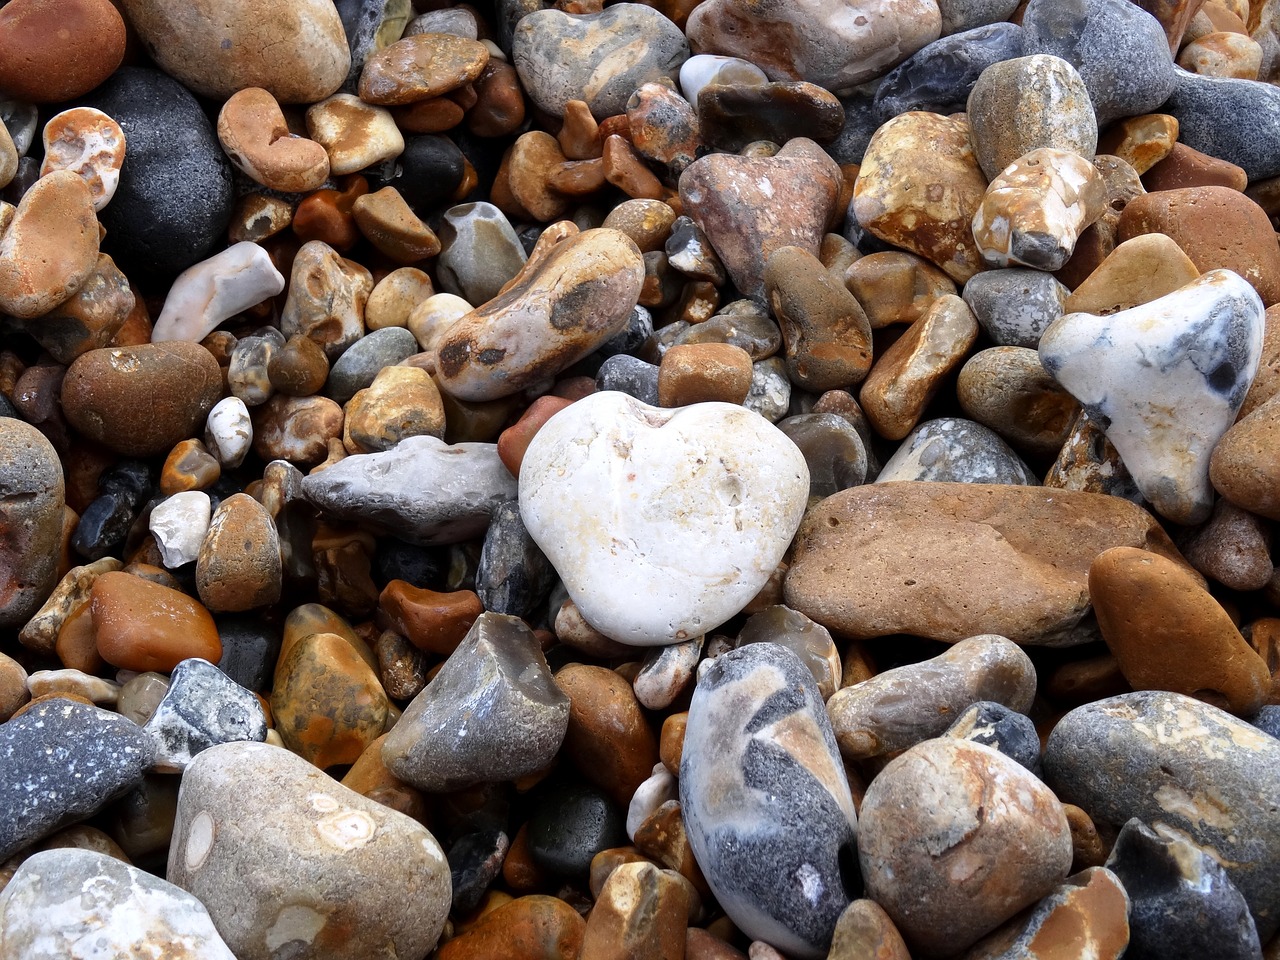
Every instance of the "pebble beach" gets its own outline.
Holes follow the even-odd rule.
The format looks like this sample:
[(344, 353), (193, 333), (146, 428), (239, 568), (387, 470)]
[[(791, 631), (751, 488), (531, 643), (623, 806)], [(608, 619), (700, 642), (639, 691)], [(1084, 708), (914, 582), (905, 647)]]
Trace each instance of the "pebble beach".
[(1280, 960), (1280, 143), (1280, 0), (477, 0), (0, 0), (0, 960)]

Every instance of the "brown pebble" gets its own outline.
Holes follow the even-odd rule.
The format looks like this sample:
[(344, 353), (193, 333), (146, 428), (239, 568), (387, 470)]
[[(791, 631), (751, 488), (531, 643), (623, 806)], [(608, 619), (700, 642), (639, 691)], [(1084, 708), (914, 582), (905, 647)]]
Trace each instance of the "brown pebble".
[(872, 900), (859, 899), (851, 902), (839, 916), (832, 939), (828, 960), (910, 960), (908, 949), (892, 920), (884, 910)]
[(1245, 510), (1273, 520), (1280, 520), (1280, 458), (1275, 454), (1280, 448), (1280, 397), (1274, 396), (1229, 429), (1215, 446), (1210, 462), (1210, 479), (1218, 492)]
[(845, 287), (858, 299), (873, 330), (894, 324), (910, 324), (921, 318), (940, 296), (958, 293), (955, 282), (940, 269), (921, 257), (902, 251), (884, 251), (858, 258), (845, 270)]
[(379, 251), (398, 264), (409, 264), (439, 254), (441, 247), (438, 237), (412, 210), (396, 188), (389, 186), (376, 192), (363, 195), (356, 199), (352, 208), (354, 220), (362, 233)]
[(289, 396), (305, 397), (315, 394), (323, 387), (329, 372), (329, 363), (322, 347), (307, 335), (299, 334), (292, 337), (281, 347), (275, 350), (268, 362), (267, 371), (271, 385), (279, 392)]
[(686, 933), (684, 960), (747, 960), (746, 955), (718, 937), (701, 928), (690, 927)]
[(44, 315), (29, 321), (14, 320), (14, 324), (25, 330), (60, 363), (69, 363), (90, 350), (118, 344), (117, 337), (137, 303), (127, 278), (119, 271), (111, 257), (100, 253), (94, 271), (71, 297)]
[(1271, 538), (1270, 525), (1263, 519), (1242, 509), (1225, 499), (1219, 499), (1209, 520), (1181, 543), (1182, 552), (1193, 567), (1206, 576), (1234, 590), (1249, 591), (1263, 589), (1271, 579), (1273, 567), (1270, 556)]
[(0, 723), (4, 723), (30, 699), (27, 683), (28, 676), (26, 670), (15, 660), (0, 651)]
[(58, 633), (56, 649), (59, 660), (66, 668), (79, 670), (89, 674), (95, 674), (104, 669), (105, 663), (98, 651), (91, 603), (86, 602), (67, 617)]
[(514, 133), (523, 123), (526, 113), (523, 92), (514, 66), (492, 58), (474, 83), (478, 103), (466, 115), (467, 128), (473, 135), (481, 137), (501, 137)]
[(176, 443), (167, 456), (162, 467), (160, 481), (161, 493), (168, 496), (181, 492), (209, 489), (221, 476), (221, 465), (200, 440), (192, 438)]
[(513, 839), (504, 860), (502, 872), (503, 879), (509, 888), (519, 894), (531, 893), (545, 886), (548, 880), (534, 860), (530, 846), (528, 824), (520, 825)]
[(1143, 114), (1118, 120), (1099, 136), (1097, 153), (1101, 155), (1114, 155), (1127, 162), (1141, 176), (1168, 156), (1177, 140), (1179, 133), (1179, 123), (1175, 117), (1165, 114)]
[(1109, 853), (1110, 845), (1104, 842), (1091, 818), (1081, 807), (1063, 803), (1062, 808), (1070, 828), (1073, 854), (1071, 872), (1076, 873), (1087, 868), (1100, 866), (1104, 864)]
[[(4, 232), (4, 243), (0, 250), (0, 311), (24, 319), (42, 316), (70, 298), (95, 270), (99, 255), (99, 226), (95, 215), (90, 188), (80, 176), (70, 170), (56, 170), (41, 178), (21, 198)], [(0, 19), (11, 9), (11, 5), (0, 9)]]
[(593, 857), (590, 865), (588, 885), (593, 898), (598, 899), (610, 875), (620, 866), (630, 863), (653, 863), (633, 846), (625, 846), (602, 850)]
[(679, 800), (669, 800), (662, 804), (640, 824), (635, 833), (635, 844), (639, 851), (659, 864), (672, 870), (689, 880), (702, 898), (710, 898), (711, 891), (694, 856), (686, 831)]
[(661, 761), (668, 771), (674, 776), (678, 776), (682, 754), (685, 730), (689, 713), (685, 712), (671, 714), (665, 719), (662, 725), (659, 744), (659, 753)]
[(659, 406), (676, 407), (696, 403), (714, 401), (741, 404), (750, 390), (752, 375), (751, 357), (742, 348), (730, 344), (703, 343), (674, 346), (667, 350), (660, 364), (658, 378)]
[(106, 80), (120, 64), (125, 54), (126, 30), (121, 14), (109, 0), (13, 0), (0, 10), (0, 92), (9, 97), (36, 103), (59, 103), (82, 96)]
[(315, 141), (291, 135), (280, 105), (270, 92), (260, 87), (248, 87), (233, 94), (222, 106), (217, 120), (217, 136), (224, 151), (239, 170), (253, 180), (274, 190), (296, 193), (318, 189), (330, 175), (330, 164), (325, 148)]
[(672, 877), (653, 864), (643, 863), (622, 864), (610, 874), (587, 920), (581, 954), (592, 960), (679, 960), (684, 951), (688, 911), (688, 903), (684, 888)]
[(1258, 709), (1271, 681), (1265, 662), (1249, 647), (1224, 610), (1185, 568), (1166, 558), (1133, 547), (1118, 547), (1102, 552), (1091, 564), (1088, 580), (1090, 597), (1102, 634), (1128, 682), (1136, 690), (1167, 690), (1191, 695), (1239, 715), (1250, 715)]
[(296, 397), (277, 395), (252, 411), (254, 452), (265, 461), (283, 459), (299, 466), (312, 466), (324, 460), (328, 453), (330, 440), (340, 441), (343, 419), (342, 408), (331, 399), (316, 396)]
[(1142, 176), (1142, 183), (1148, 192), (1203, 186), (1221, 186), (1242, 192), (1249, 181), (1244, 170), (1236, 165), (1200, 152), (1182, 143), (1175, 143), (1167, 157), (1156, 164)]
[(221, 659), (222, 645), (213, 619), (204, 607), (183, 593), (123, 572), (106, 572), (96, 578), (91, 589), (92, 614), (98, 651), (106, 662), (120, 668), (142, 672), (151, 670), (168, 674), (183, 659), (197, 656), (215, 664)]
[(379, 607), (386, 618), (390, 627), (409, 639), (419, 649), (445, 657), (453, 653), (484, 609), (476, 593), (470, 589), (443, 593), (417, 587), (403, 580), (391, 580), (383, 590), (379, 599)]
[(1177, 290), (1198, 278), (1199, 270), (1173, 239), (1161, 233), (1151, 233), (1138, 236), (1119, 244), (1106, 257), (1074, 290), (1064, 304), (1064, 313), (1085, 312), (1100, 316), (1112, 314), (1149, 302)]
[(521, 416), (519, 420), (500, 434), (497, 441), (497, 450), (499, 457), (512, 475), (518, 477), (523, 457), (532, 439), (545, 423), (557, 413), (569, 406), (572, 401), (557, 396), (545, 395), (536, 399)]
[(489, 50), (479, 42), (446, 34), (430, 33), (405, 37), (369, 56), (365, 63), (359, 82), (359, 97), (366, 102), (385, 106), (409, 104), (439, 96), (475, 81), (489, 61)]
[(1238, 419), (1243, 419), (1272, 397), (1280, 393), (1280, 304), (1267, 309), (1264, 319), (1264, 328), (1260, 364), (1238, 415)]
[(460, 935), (439, 946), (434, 954), (435, 960), (568, 960), (580, 956), (586, 923), (578, 912), (566, 901), (552, 896), (532, 895), (512, 900), (483, 915), (480, 920)]
[(196, 567), (196, 584), (201, 600), (209, 610), (217, 612), (242, 612), (275, 603), (279, 599), (282, 587), (282, 564), (278, 534), (271, 517), (260, 503), (247, 494), (239, 493), (223, 499), (213, 514), (208, 532), (200, 549)]
[(345, 251), (354, 246), (361, 236), (352, 214), (355, 201), (368, 192), (368, 184), (364, 177), (352, 175), (339, 181), (340, 189), (327, 188), (315, 191), (300, 201), (294, 213), (291, 225), (294, 233), (303, 243), (320, 240), (339, 251)]

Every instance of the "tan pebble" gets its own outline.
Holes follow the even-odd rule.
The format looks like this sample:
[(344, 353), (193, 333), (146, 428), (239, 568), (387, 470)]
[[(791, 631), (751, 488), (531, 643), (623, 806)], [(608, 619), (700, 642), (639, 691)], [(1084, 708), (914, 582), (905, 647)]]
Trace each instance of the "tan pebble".
[(676, 215), (674, 210), (666, 203), (659, 200), (641, 199), (631, 199), (615, 206), (606, 217), (602, 226), (623, 232), (635, 242), (642, 253), (661, 250), (670, 234)]
[(282, 585), (282, 565), (279, 541), (275, 525), (263, 506), (247, 494), (239, 493), (224, 499), (213, 513), (208, 532), (200, 549), (196, 569), (196, 584), (201, 599), (207, 608), (216, 612), (240, 612), (275, 603), (279, 598)]
[(608, 877), (587, 920), (582, 949), (585, 956), (602, 960), (667, 960), (683, 954), (688, 912), (687, 894), (677, 880), (651, 863), (640, 862), (620, 865)]
[(228, 229), (228, 241), (233, 244), (246, 241), (260, 242), (281, 233), (291, 225), (294, 211), (294, 204), (283, 198), (261, 193), (251, 193), (243, 196), (236, 203)]
[(1021, 347), (1003, 346), (980, 351), (970, 358), (961, 369), (956, 386), (957, 397), (962, 408), (969, 417), (993, 430), (1017, 450), (1036, 456), (1052, 457), (1060, 450), (1080, 409), (1078, 402), (1043, 369), (1037, 351)]
[(877, 903), (871, 900), (859, 899), (851, 902), (841, 914), (834, 931), (828, 960), (910, 960), (908, 949), (892, 920)]
[(701, 928), (691, 927), (686, 931), (685, 960), (747, 960), (746, 955), (718, 937)]
[(277, 668), (294, 644), (314, 633), (331, 633), (345, 640), (369, 666), (375, 672), (378, 666), (377, 658), (367, 643), (359, 636), (348, 622), (333, 610), (319, 603), (307, 603), (294, 608), (287, 616), (282, 631), (281, 649), (277, 657)]
[(1260, 363), (1237, 419), (1243, 419), (1268, 400), (1280, 392), (1280, 305), (1268, 308), (1264, 316), (1264, 329)]
[(635, 843), (638, 850), (646, 856), (688, 880), (701, 898), (711, 898), (711, 891), (693, 853), (686, 830), (679, 800), (668, 800), (663, 803), (636, 828)]
[(57, 638), (66, 620), (88, 603), (91, 589), (97, 577), (106, 572), (119, 571), (123, 565), (119, 559), (112, 557), (105, 557), (90, 564), (73, 567), (61, 578), (41, 607), (19, 633), (19, 642), (34, 653), (48, 657), (55, 653)]
[(350, 94), (340, 93), (308, 108), (306, 118), (308, 135), (327, 151), (331, 173), (336, 176), (352, 174), (398, 156), (404, 150), (404, 140), (390, 112)]
[(457, 295), (446, 293), (434, 293), (419, 303), (411, 310), (407, 322), (407, 327), (414, 335), (422, 351), (434, 354), (437, 344), (453, 323), (470, 312), (474, 308), (471, 304)]
[(141, 726), (149, 720), (169, 689), (169, 679), (162, 674), (152, 671), (134, 675), (122, 685), (117, 702), (117, 712)]
[(78, 107), (58, 113), (46, 123), (42, 135), (45, 153), (41, 168), (42, 178), (55, 170), (69, 170), (82, 178), (90, 188), (95, 211), (100, 211), (110, 202), (118, 185), (121, 168), (126, 154), (126, 140), (122, 129), (111, 117), (99, 110), (89, 107)]
[(327, 456), (329, 440), (340, 440), (343, 420), (342, 407), (328, 398), (315, 396), (297, 397), (277, 395), (253, 410), (253, 450), (264, 460), (285, 459), (296, 465), (312, 466)]
[(1073, 873), (1092, 867), (1102, 866), (1107, 857), (1110, 847), (1099, 834), (1098, 830), (1086, 811), (1079, 807), (1071, 804), (1063, 804), (1063, 812), (1067, 819), (1071, 834), (1073, 855), (1072, 868)]
[(1184, 567), (1170, 560), (1133, 547), (1117, 547), (1099, 554), (1089, 569), (1089, 593), (1102, 633), (1128, 682), (1136, 690), (1166, 690), (1191, 695), (1239, 715), (1250, 715), (1257, 710), (1270, 686), (1270, 671), (1263, 660), (1249, 647), (1224, 610)]
[(334, 248), (319, 239), (304, 243), (294, 259), (290, 275), (287, 298), (281, 314), (279, 328), (286, 338), (301, 334), (309, 336), (323, 347), (331, 362), (364, 334), (363, 318), (366, 302), (373, 287), (372, 274), (363, 266), (340, 256)]
[(978, 336), (980, 327), (966, 303), (956, 295), (944, 295), (887, 350), (876, 361), (861, 388), (858, 399), (871, 425), (883, 438), (899, 440), (906, 436), (919, 420), (929, 402), (940, 388), (944, 378), (959, 365)]
[(1165, 114), (1144, 114), (1118, 120), (1100, 136), (1097, 150), (1098, 154), (1113, 155), (1128, 162), (1140, 176), (1169, 155), (1180, 134), (1176, 117)]
[(567, 161), (555, 138), (544, 132), (535, 130), (522, 134), (511, 148), (506, 159), (508, 188), (520, 208), (537, 221), (548, 222), (559, 219), (569, 210), (570, 204), (568, 197), (554, 190), (549, 181), (549, 172)]
[(382, 734), (370, 743), (341, 780), (342, 785), (365, 797), (421, 822), (425, 820), (428, 812), (427, 803), (421, 792), (393, 776), (382, 761), (381, 748), (386, 736)]
[(130, 670), (169, 672), (183, 659), (198, 657), (216, 663), (221, 659), (222, 647), (214, 621), (207, 610), (196, 601), (180, 592), (123, 572), (107, 572), (96, 578), (91, 589), (92, 611), (99, 654), (110, 664)]
[(55, 170), (37, 181), (22, 197), (7, 228), (0, 236), (0, 311), (21, 318), (33, 318), (48, 312), (71, 297), (96, 268), (99, 254), (99, 227), (94, 211), (93, 194), (83, 178), (69, 170)]
[(396, 188), (389, 186), (375, 192), (358, 197), (353, 206), (353, 216), (361, 232), (378, 250), (396, 263), (405, 264), (416, 262), (440, 253), (441, 245), (437, 235), (412, 210)]
[(566, 599), (557, 612), (554, 624), (554, 634), (559, 642), (572, 649), (599, 659), (620, 659), (634, 653), (634, 649), (609, 638), (587, 622), (574, 602), (570, 599)]
[(1273, 520), (1280, 520), (1280, 458), (1275, 454), (1280, 448), (1280, 397), (1272, 397), (1230, 428), (1214, 447), (1210, 463), (1210, 480), (1217, 491), (1242, 508)]
[(409, 318), (415, 307), (433, 295), (434, 290), (430, 276), (415, 267), (400, 267), (378, 281), (369, 296), (365, 311), (365, 324), (368, 329), (373, 330), (389, 327), (407, 327)]
[(1146, 303), (1179, 289), (1199, 277), (1199, 272), (1195, 265), (1171, 238), (1160, 232), (1138, 236), (1119, 244), (1071, 294), (1064, 305), (1064, 313), (1085, 312), (1100, 316), (1114, 313)]
[(894, 324), (910, 324), (921, 318), (939, 296), (958, 294), (955, 282), (938, 268), (923, 258), (903, 251), (884, 251), (858, 258), (846, 270), (844, 276), (845, 287), (856, 297), (863, 308), (873, 330)]
[(1262, 47), (1250, 37), (1241, 33), (1219, 31), (1202, 36), (1184, 46), (1177, 58), (1178, 65), (1189, 72), (1203, 76), (1257, 81), (1262, 63)]
[(359, 82), (359, 98), (368, 103), (386, 106), (408, 104), (442, 95), (477, 80), (489, 60), (488, 48), (477, 41), (445, 34), (420, 34), (406, 37), (377, 52), (366, 60)]
[(6, 721), (31, 698), (27, 685), (27, 673), (20, 663), (0, 651), (0, 724)]
[(664, 355), (659, 370), (658, 389), (660, 406), (673, 407), (702, 402), (714, 401), (741, 404), (746, 397), (751, 385), (752, 364), (749, 355), (742, 348), (729, 344), (704, 343), (672, 346)]
[(222, 105), (217, 122), (217, 135), (222, 148), (237, 169), (256, 182), (275, 190), (292, 193), (307, 192), (319, 188), (328, 178), (330, 171), (328, 156), (323, 146), (311, 140), (291, 134), (279, 104), (270, 92), (260, 87), (251, 87), (237, 91)]
[(66, 693), (73, 693), (85, 698), (97, 705), (113, 705), (117, 703), (120, 691), (120, 684), (89, 674), (77, 669), (68, 668), (57, 670), (43, 670), (32, 673), (28, 678), (28, 688), (33, 698)]
[(200, 440), (187, 439), (175, 444), (162, 465), (160, 484), (161, 493), (167, 496), (182, 492), (206, 489), (216, 483), (221, 474), (221, 465)]
[(392, 366), (379, 371), (372, 384), (354, 395), (345, 408), (344, 443), (349, 439), (356, 452), (368, 453), (389, 449), (406, 437), (424, 435), (443, 437), (445, 426), (444, 406), (438, 389), (428, 373), (418, 367)]
[(300, 334), (292, 337), (281, 347), (274, 351), (267, 365), (267, 374), (271, 385), (275, 390), (288, 396), (305, 397), (319, 392), (326, 382), (329, 371), (329, 363), (322, 347), (309, 337)]
[[(0, 189), (7, 187), (17, 173), (19, 158), (17, 150), (7, 128), (4, 124), (0, 124), (5, 129), (0, 129)], [(4, 224), (0, 221), (0, 234), (3, 230)]]

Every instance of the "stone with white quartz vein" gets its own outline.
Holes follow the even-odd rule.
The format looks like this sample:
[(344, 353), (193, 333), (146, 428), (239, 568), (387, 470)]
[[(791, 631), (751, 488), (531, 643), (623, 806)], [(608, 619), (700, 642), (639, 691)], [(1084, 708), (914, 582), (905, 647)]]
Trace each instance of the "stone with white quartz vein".
[(763, 418), (737, 405), (705, 402), (675, 409), (654, 408), (620, 392), (605, 391), (583, 398), (550, 419), (531, 441), (520, 468), (520, 510), (528, 531), (553, 564), (585, 620), (611, 639), (636, 646), (665, 645), (707, 633), (740, 611), (760, 591), (780, 561), (802, 517), (809, 489), (809, 472), (799, 448)]

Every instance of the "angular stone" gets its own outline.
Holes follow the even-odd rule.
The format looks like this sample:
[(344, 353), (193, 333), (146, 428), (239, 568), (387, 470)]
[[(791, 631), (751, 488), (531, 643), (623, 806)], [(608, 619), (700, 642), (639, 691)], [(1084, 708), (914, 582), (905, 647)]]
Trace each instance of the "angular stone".
[(813, 141), (800, 136), (788, 142), (773, 156), (755, 157), (713, 153), (692, 163), (679, 178), (679, 195), (686, 212), (704, 232), (742, 296), (759, 297), (763, 296), (763, 270), (772, 252), (793, 245), (816, 255), (841, 190), (842, 178), (838, 165)]
[(992, 629), (1021, 644), (1070, 644), (1073, 632), (1088, 611), (1087, 572), (1096, 555), (1113, 546), (1139, 546), (1176, 559), (1177, 552), (1154, 518), (1130, 502), (1097, 494), (1010, 485), (934, 483), (893, 483), (857, 487), (838, 493), (810, 511), (798, 533), (785, 586), (786, 603), (844, 637), (865, 638), (904, 633), (952, 642)]
[[(521, 463), (520, 508), (527, 530), (551, 561), (586, 620), (613, 640), (641, 646), (668, 644), (706, 633), (738, 612), (764, 585), (798, 525), (808, 491), (808, 470), (794, 444), (757, 415), (727, 404), (700, 404), (675, 410), (652, 408), (621, 393), (601, 392), (578, 401), (547, 423), (533, 438)], [(685, 561), (697, 555), (695, 568)]]
[(1250, 906), (1261, 941), (1266, 942), (1280, 925), (1280, 884), (1270, 866), (1280, 845), (1280, 835), (1271, 812), (1280, 778), (1280, 741), (1212, 706), (1175, 692), (1153, 691), (1119, 695), (1077, 708), (1060, 720), (1049, 737), (1043, 760), (1046, 780), (1064, 802), (1082, 807), (1100, 827), (1118, 828), (1136, 816), (1163, 835), (1188, 840), (1225, 867), (1228, 875)]
[(15, 629), (39, 614), (57, 583), (63, 537), (62, 533), (65, 492), (63, 472), (57, 452), (40, 431), (21, 420), (11, 417), (0, 417), (0, 629)]
[(1121, 497), (1143, 507), (1146, 503), (1116, 450), (1099, 426), (1081, 410), (1074, 421), (1058, 456), (1045, 477), (1044, 485), (1048, 487), (1104, 494)]
[(512, 500), (498, 506), (495, 510), (484, 540), (476, 572), (476, 591), (486, 610), (515, 617), (528, 616), (545, 600), (555, 583), (556, 577), (553, 567), (529, 534), (520, 515), (518, 501)]
[(152, 333), (152, 342), (171, 340), (200, 341), (224, 321), (281, 292), (284, 288), (284, 277), (275, 269), (263, 246), (245, 241), (233, 245), (183, 272), (172, 284)]
[(851, 686), (839, 690), (828, 700), (827, 710), (842, 756), (851, 761), (897, 753), (920, 742), (943, 735), (964, 710), (978, 701), (994, 701), (1022, 714), (1030, 709), (1036, 686), (1036, 671), (1029, 658), (1016, 644), (996, 634), (968, 637), (937, 657), (885, 671)]
[(543, 769), (552, 762), (563, 741), (569, 720), (569, 699), (555, 684), (533, 633), (519, 618), (484, 612), (425, 689), (410, 703), (383, 745), (383, 761), (395, 776), (426, 792), (448, 792), (477, 783), (512, 781)]
[(1090, 418), (1102, 424), (1141, 491), (1159, 513), (1178, 523), (1197, 523), (1207, 518), (1213, 501), (1209, 480), (1210, 454), (1240, 409), (1260, 358), (1264, 307), (1251, 285), (1228, 270), (1212, 270), (1190, 284), (1156, 301), (1103, 318), (1080, 312), (1063, 316), (1044, 333), (1039, 346), (1042, 365), (1079, 401)]
[(374, 525), (408, 541), (427, 545), (465, 541), (486, 528), (495, 505), (517, 496), (516, 482), (499, 460), (495, 444), (465, 443), (450, 445), (433, 436), (408, 437), (386, 452), (349, 457), (303, 480), (303, 495), (315, 506), (335, 518)]
[(683, 954), (689, 911), (688, 896), (678, 877), (650, 863), (622, 864), (609, 875), (588, 918), (582, 948), (585, 955), (605, 960), (633, 958), (637, 960), (663, 960)]
[(638, 299), (644, 274), (643, 260), (633, 241), (620, 232), (603, 228), (584, 231), (557, 243), (544, 257), (530, 260), (501, 295), (453, 323), (437, 343), (437, 379), (442, 389), (462, 399), (473, 401), (500, 399), (559, 373), (623, 330)]
[(28, 707), (24, 712), (0, 726), (0, 755), (8, 772), (0, 785), (0, 860), (5, 860), (21, 849), (67, 825), (84, 820), (140, 782), (153, 759), (154, 747), (150, 738), (133, 722), (97, 707), (56, 696)]
[(699, 637), (664, 647), (651, 648), (646, 654), (640, 669), (632, 683), (638, 701), (647, 709), (660, 710), (667, 708), (685, 691), (693, 677), (702, 655), (704, 638)]
[(202, 491), (185, 491), (170, 496), (152, 509), (148, 523), (148, 527), (158, 546), (165, 566), (171, 570), (196, 560), (209, 528), (209, 521), (212, 514), (210, 496)]
[[(1012, 759), (1038, 776), (1040, 772), (1041, 741), (1034, 722), (1025, 713), (1017, 712), (1002, 704), (991, 701), (978, 701), (966, 708), (947, 729), (942, 736), (970, 741), (989, 747)], [(1073, 828), (1073, 850), (1077, 847)]]
[(630, 95), (643, 84), (663, 78), (674, 80), (690, 51), (681, 30), (654, 9), (638, 3), (614, 4), (600, 12), (572, 14), (555, 9), (539, 9), (517, 24), (511, 45), (512, 59), (525, 91), (540, 109), (553, 116), (563, 116), (568, 101), (585, 100), (598, 121), (624, 112)]
[(138, 957), (162, 955), (173, 960), (235, 960), (200, 901), (177, 886), (104, 853), (77, 849), (56, 849), (39, 852), (25, 860), (0, 894), (0, 941), (14, 957), (73, 956), (91, 940), (93, 950), (103, 957)]
[(881, 240), (919, 255), (939, 266), (952, 280), (962, 284), (983, 268), (982, 260), (969, 226), (983, 199), (988, 184), (970, 144), (969, 123), (962, 117), (946, 117), (938, 114), (915, 112), (898, 116), (879, 128), (869, 143), (860, 168), (849, 213), (862, 228)]
[(857, 819), (829, 723), (811, 673), (795, 654), (778, 644), (755, 643), (721, 655), (704, 666), (691, 704), (680, 769), (681, 804), (690, 844), (713, 893), (739, 929), (755, 938), (769, 941), (797, 957), (824, 957), (839, 915), (858, 892), (847, 866), (857, 836)]
[(1018, 763), (987, 747), (960, 739), (927, 739), (891, 762), (870, 784), (861, 808), (859, 855), (868, 895), (885, 909), (912, 948), (912, 955), (925, 958), (954, 955), (1054, 889), (1067, 875), (1071, 862), (1071, 839), (1066, 817), (1053, 793)]
[[(354, 960), (385, 952), (387, 956), (423, 957), (434, 947), (448, 914), (451, 884), (447, 860), (433, 836), (416, 821), (345, 788), (284, 749), (254, 742), (218, 745), (200, 754), (184, 773), (166, 876), (204, 903), (235, 955), (243, 960), (274, 960), (286, 950), (299, 960)], [(278, 811), (278, 816), (240, 816), (241, 811)]]
[(357, 391), (345, 407), (344, 441), (349, 453), (375, 453), (389, 450), (403, 440), (413, 436), (442, 436), (445, 429), (445, 413), (442, 397), (430, 375), (420, 368), (397, 365), (382, 368), (367, 388)]
[(217, 744), (239, 741), (264, 741), (267, 735), (266, 718), (258, 698), (207, 661), (193, 658), (180, 662), (173, 670), (168, 688), (144, 728), (156, 742), (155, 766), (166, 772), (181, 772), (197, 754)]
[(341, 257), (332, 247), (320, 240), (309, 240), (298, 252), (293, 262), (286, 301), (280, 317), (279, 328), (285, 339), (300, 334), (310, 337), (322, 347), (330, 361), (334, 360), (364, 334), (363, 314), (366, 302), (373, 287), (372, 276), (363, 266)]
[(735, 648), (749, 644), (763, 642), (776, 643), (787, 648), (800, 657), (812, 673), (824, 703), (841, 686), (842, 668), (839, 650), (827, 629), (804, 615), (781, 604), (775, 604), (756, 612), (747, 620), (734, 643)]

